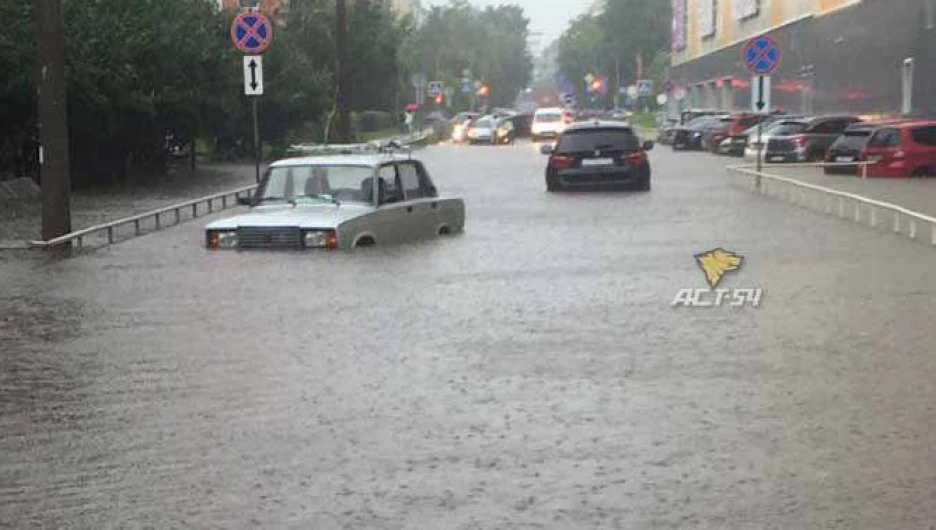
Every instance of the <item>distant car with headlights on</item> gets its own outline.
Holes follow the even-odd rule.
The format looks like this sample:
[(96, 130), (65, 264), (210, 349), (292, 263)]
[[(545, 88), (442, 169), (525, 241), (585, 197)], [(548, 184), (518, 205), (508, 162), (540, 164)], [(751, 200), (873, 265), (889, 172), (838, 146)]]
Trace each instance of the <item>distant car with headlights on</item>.
[(470, 127), (472, 122), (480, 116), (478, 113), (468, 112), (463, 112), (456, 115), (452, 120), (452, 131), (451, 138), (453, 142), (460, 143), (467, 141), (467, 131)]
[(461, 199), (440, 197), (423, 163), (404, 155), (379, 153), (297, 158), (282, 160), (271, 165), (252, 198), (240, 201), (251, 208), (249, 213), (215, 221), (206, 226), (206, 247), (212, 250), (274, 249), (279, 250), (344, 249), (406, 242), (462, 232), (465, 221), (465, 205)]
[(640, 191), (649, 191), (651, 186), (651, 169), (646, 153), (653, 148), (653, 141), (647, 141), (642, 144), (632, 128), (620, 121), (577, 122), (568, 127), (558, 139), (554, 147), (548, 144), (541, 146), (541, 152), (549, 157), (545, 176), (547, 191), (554, 192), (569, 188), (630, 186)]
[(497, 120), (493, 116), (489, 115), (481, 118), (474, 122), (468, 130), (467, 135), (469, 144), (476, 144), (483, 143), (490, 144), (494, 143), (495, 133), (497, 125)]

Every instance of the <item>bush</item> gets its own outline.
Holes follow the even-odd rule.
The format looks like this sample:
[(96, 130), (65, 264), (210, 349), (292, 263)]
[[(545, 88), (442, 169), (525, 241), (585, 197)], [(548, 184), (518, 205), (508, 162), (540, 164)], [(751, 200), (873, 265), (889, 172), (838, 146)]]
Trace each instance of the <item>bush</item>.
[(388, 112), (378, 111), (365, 111), (357, 113), (353, 116), (353, 125), (356, 132), (375, 132), (389, 129), (394, 126), (394, 119), (392, 114)]

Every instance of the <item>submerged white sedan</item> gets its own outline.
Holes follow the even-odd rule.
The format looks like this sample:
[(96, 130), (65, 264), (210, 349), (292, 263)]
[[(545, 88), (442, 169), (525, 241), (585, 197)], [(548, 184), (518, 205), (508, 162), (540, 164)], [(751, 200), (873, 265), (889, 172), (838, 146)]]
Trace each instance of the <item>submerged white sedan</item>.
[(357, 154), (286, 159), (271, 165), (252, 198), (242, 201), (251, 208), (249, 213), (212, 222), (206, 228), (206, 245), (208, 249), (342, 249), (407, 242), (461, 232), (465, 222), (465, 207), (462, 199), (440, 197), (423, 163), (406, 155), (394, 154)]

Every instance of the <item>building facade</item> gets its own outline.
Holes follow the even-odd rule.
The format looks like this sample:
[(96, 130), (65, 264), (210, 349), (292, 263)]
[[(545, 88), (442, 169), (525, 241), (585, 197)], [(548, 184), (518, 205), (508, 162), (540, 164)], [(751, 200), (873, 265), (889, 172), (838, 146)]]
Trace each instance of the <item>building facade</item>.
[(675, 85), (673, 107), (704, 107), (743, 110), (751, 108), (751, 78), (742, 59), (743, 46), (751, 37), (767, 34), (782, 46), (783, 55), (779, 67), (772, 77), (772, 105), (791, 113), (814, 114), (848, 112), (868, 115), (897, 114), (936, 115), (936, 0), (671, 0), (673, 4), (672, 64), (670, 78)]

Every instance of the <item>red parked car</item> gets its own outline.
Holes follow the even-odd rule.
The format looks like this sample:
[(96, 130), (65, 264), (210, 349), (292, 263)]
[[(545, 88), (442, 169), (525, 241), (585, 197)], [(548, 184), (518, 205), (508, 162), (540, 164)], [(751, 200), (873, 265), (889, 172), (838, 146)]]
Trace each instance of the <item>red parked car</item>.
[(704, 131), (702, 142), (703, 149), (711, 151), (716, 151), (723, 141), (727, 138), (740, 136), (750, 128), (771, 117), (769, 115), (746, 113), (735, 113), (721, 119), (716, 123), (712, 125)]
[(891, 178), (898, 178), (936, 176), (936, 120), (928, 120), (887, 125), (876, 130), (861, 153), (861, 160), (871, 162), (867, 170), (868, 176)]

